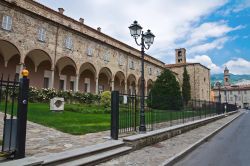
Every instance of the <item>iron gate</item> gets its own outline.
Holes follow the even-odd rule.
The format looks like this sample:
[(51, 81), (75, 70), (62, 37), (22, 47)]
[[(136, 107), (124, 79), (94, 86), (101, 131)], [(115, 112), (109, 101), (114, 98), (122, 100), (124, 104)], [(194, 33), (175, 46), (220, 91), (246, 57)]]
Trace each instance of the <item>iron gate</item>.
[(0, 110), (3, 117), (2, 138), (2, 145), (1, 152), (2, 156), (4, 156), (17, 159), (25, 157), (25, 145), (26, 135), (27, 113), (28, 97), (29, 81), (26, 74), (20, 81), (17, 74), (11, 81), (10, 75), (5, 81), (2, 73), (0, 81)]

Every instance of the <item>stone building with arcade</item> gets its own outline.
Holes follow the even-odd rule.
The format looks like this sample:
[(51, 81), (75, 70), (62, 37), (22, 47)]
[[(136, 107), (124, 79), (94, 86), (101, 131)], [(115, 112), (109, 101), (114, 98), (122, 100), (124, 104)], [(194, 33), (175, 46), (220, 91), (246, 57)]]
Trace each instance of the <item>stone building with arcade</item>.
[[(130, 93), (139, 92), (140, 86), (140, 51), (121, 42), (101, 32), (101, 28), (94, 29), (86, 25), (82, 17), (77, 21), (64, 15), (64, 8), (59, 8), (58, 12), (32, 0), (0, 0), (0, 73), (3, 73), (6, 80), (9, 74), (12, 79), (16, 73), (19, 76), (24, 66), (30, 71), (30, 85), (39, 88), (54, 88), (58, 90), (68, 90), (95, 93), (99, 93), (106, 90), (117, 90), (123, 93)], [(146, 54), (145, 59), (145, 94), (149, 91), (153, 82), (165, 67), (164, 63)]]

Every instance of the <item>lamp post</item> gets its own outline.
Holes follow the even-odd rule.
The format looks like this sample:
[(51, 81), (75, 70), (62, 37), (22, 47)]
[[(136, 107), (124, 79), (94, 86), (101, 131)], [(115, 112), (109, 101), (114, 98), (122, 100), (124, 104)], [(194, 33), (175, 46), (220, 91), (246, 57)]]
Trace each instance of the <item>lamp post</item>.
[(236, 103), (237, 95), (234, 95), (235, 99), (235, 105), (236, 107)]
[[(141, 46), (141, 93), (140, 106), (141, 104), (140, 113), (140, 123), (139, 132), (143, 133), (146, 132), (145, 122), (145, 118), (144, 101), (144, 96), (145, 90), (144, 92), (145, 87), (144, 72), (144, 53), (145, 53), (144, 49), (148, 50), (153, 43), (154, 41), (154, 35), (150, 30), (146, 30), (148, 31), (144, 33), (142, 30), (142, 27), (137, 23), (139, 22), (135, 21), (129, 27), (131, 36), (135, 39), (136, 44), (139, 46)], [(141, 36), (141, 40), (139, 44), (137, 40), (139, 38), (140, 38)]]

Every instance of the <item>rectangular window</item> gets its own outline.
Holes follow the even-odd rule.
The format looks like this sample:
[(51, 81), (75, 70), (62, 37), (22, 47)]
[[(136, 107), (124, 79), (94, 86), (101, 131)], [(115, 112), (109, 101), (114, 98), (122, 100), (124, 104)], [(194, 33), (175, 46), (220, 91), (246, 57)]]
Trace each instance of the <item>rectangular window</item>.
[(73, 48), (73, 42), (71, 37), (69, 35), (67, 38), (66, 36), (65, 43), (65, 47), (68, 49), (72, 50)]
[(92, 48), (88, 48), (87, 50), (87, 54), (88, 56), (92, 56), (93, 54), (93, 49)]
[(123, 66), (123, 57), (121, 55), (118, 60), (118, 64), (121, 66)]
[(134, 69), (134, 61), (130, 61), (129, 67), (130, 69)]
[(152, 68), (149, 68), (149, 72), (148, 70), (150, 76), (151, 74), (152, 76)]
[(59, 90), (64, 90), (64, 80), (60, 80), (59, 85)]
[(230, 95), (232, 95), (232, 91), (230, 91)]
[(45, 37), (46, 37), (45, 33), (46, 33), (44, 28), (39, 28), (38, 31), (38, 40), (44, 42), (45, 42)]
[(12, 17), (8, 16), (4, 15), (6, 16), (3, 16), (2, 23), (2, 28), (9, 31), (12, 29)]
[(244, 94), (247, 94), (247, 91), (245, 89)]
[(44, 77), (44, 86), (42, 87), (46, 88), (49, 88), (49, 79), (50, 78)]
[(70, 81), (70, 90), (74, 91), (74, 81)]
[(104, 56), (104, 60), (105, 62), (109, 62), (110, 61), (109, 54), (105, 54)]

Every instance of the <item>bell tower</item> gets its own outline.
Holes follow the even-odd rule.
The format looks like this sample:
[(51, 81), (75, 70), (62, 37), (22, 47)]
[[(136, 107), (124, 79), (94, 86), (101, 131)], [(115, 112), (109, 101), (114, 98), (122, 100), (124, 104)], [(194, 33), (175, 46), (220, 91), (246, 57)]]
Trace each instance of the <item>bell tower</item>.
[(224, 72), (224, 86), (230, 86), (230, 75), (229, 71), (227, 67), (225, 67)]
[(182, 64), (186, 63), (186, 49), (185, 48), (181, 48), (179, 49), (175, 49), (176, 60), (176, 64)]

